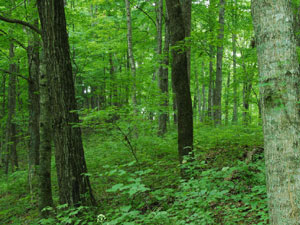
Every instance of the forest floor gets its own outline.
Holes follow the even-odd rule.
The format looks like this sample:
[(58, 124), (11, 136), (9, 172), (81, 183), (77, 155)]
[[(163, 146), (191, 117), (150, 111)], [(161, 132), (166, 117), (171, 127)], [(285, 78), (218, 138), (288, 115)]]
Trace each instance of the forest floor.
[[(30, 195), (27, 179), (27, 169), (22, 165), (27, 165), (25, 148), (20, 154), (21, 170), (6, 176), (0, 173), (0, 224), (109, 224), (132, 225), (136, 224), (155, 225), (179, 225), (192, 224), (197, 225), (268, 224), (263, 151), (263, 138), (261, 126), (227, 126), (215, 128), (201, 124), (195, 125), (195, 149), (196, 161), (183, 165), (190, 174), (192, 178), (188, 180), (181, 179), (178, 163), (176, 141), (176, 132), (171, 130), (164, 138), (158, 137), (150, 122), (145, 122), (134, 128), (139, 130), (138, 134), (133, 134), (128, 127), (119, 125), (120, 130), (110, 127), (99, 127), (85, 130), (84, 140), (85, 154), (88, 167), (88, 176), (90, 177), (95, 196), (99, 205), (93, 208), (83, 207), (76, 209), (67, 209), (65, 205), (59, 205), (54, 213), (56, 218), (39, 221), (36, 196)], [(54, 200), (57, 204), (57, 189), (55, 171), (55, 163), (52, 162), (52, 182)]]

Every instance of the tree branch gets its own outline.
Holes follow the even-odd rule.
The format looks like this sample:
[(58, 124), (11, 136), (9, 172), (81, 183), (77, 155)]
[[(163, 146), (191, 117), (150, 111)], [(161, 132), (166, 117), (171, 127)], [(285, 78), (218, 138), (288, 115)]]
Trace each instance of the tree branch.
[(0, 72), (1, 71), (8, 74), (12, 74), (17, 76), (21, 78), (26, 80), (26, 81), (30, 82), (30, 80), (26, 77), (25, 77), (22, 75), (17, 73), (13, 73), (9, 71), (5, 70), (4, 70), (0, 68)]
[[(13, 38), (8, 37), (10, 38), (9, 39), (15, 42), (19, 45), (24, 49), (27, 51), (27, 47), (22, 44), (22, 43), (17, 40)], [(8, 35), (4, 30), (0, 29), (0, 33), (1, 32), (6, 35)]]
[(145, 14), (153, 23), (156, 28), (157, 25), (153, 18), (146, 12), (141, 8), (138, 6), (136, 6), (134, 7), (138, 9)]
[(41, 35), (42, 34), (41, 30), (38, 29), (38, 28), (31, 24), (21, 20), (7, 18), (2, 16), (1, 14), (0, 16), (0, 20), (10, 23), (13, 23), (22, 25), (28, 27), (37, 33)]

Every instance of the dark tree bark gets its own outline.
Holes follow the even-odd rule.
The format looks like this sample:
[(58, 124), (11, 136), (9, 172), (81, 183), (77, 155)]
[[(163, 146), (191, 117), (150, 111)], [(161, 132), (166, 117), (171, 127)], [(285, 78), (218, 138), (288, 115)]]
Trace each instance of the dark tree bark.
[(45, 218), (48, 217), (49, 211), (43, 211), (42, 209), (48, 206), (53, 206), (52, 192), (51, 185), (51, 151), (52, 129), (51, 125), (52, 120), (50, 94), (50, 88), (49, 78), (46, 73), (46, 69), (45, 60), (44, 56), (42, 56), (42, 62), (41, 62), (39, 75), (40, 75), (39, 83), (40, 97), (40, 122), (39, 126), (40, 134), (40, 155), (39, 178), (39, 209), (41, 216)]
[(178, 108), (178, 145), (179, 159), (182, 164), (182, 162), (184, 157), (192, 153), (193, 145), (193, 114), (191, 97), (188, 77), (186, 52), (181, 50), (184, 46), (185, 32), (184, 21), (182, 11), (179, 0), (166, 0), (167, 9), (170, 23), (170, 37), (172, 49), (171, 51), (172, 55), (172, 81), (173, 85), (176, 95), (176, 100)]
[(219, 19), (219, 31), (217, 41), (218, 39), (217, 52), (217, 57), (216, 74), (215, 89), (214, 87), (213, 101), (214, 123), (217, 124), (221, 124), (221, 118), (222, 116), (221, 109), (222, 103), (221, 105), (222, 95), (222, 74), (223, 54), (223, 49), (224, 29), (224, 25), (225, 5), (225, 0), (220, 0)]
[[(192, 1), (190, 0), (182, 0), (182, 8), (184, 20), (185, 30), (185, 38), (189, 38), (191, 35), (191, 25), (192, 19), (191, 21), (192, 15)], [(189, 46), (186, 46), (187, 61), (188, 75), (189, 81), (190, 83), (191, 71), (191, 49), (190, 44), (187, 45)], [(190, 42), (188, 40), (187, 43), (188, 43)]]
[(79, 119), (78, 114), (74, 111), (78, 108), (76, 106), (75, 93), (69, 47), (64, 8), (64, 0), (38, 0), (37, 2), (42, 31), (42, 35), (45, 57), (47, 61), (47, 79), (49, 79), (51, 90), (51, 100), (54, 141), (56, 150), (55, 154), (59, 189), (59, 200), (60, 204), (68, 203), (69, 206), (76, 206), (80, 204), (87, 204), (94, 203), (94, 199), (89, 179), (86, 175), (87, 171), (83, 148), (80, 128), (72, 126), (79, 123)]
[(13, 43), (10, 44), (10, 49), (9, 53), (10, 59), (12, 62), (9, 66), (9, 72), (10, 72), (9, 76), (8, 99), (8, 113), (6, 127), (6, 142), (5, 140), (6, 145), (4, 155), (5, 166), (4, 169), (6, 174), (8, 173), (9, 167), (9, 162), (11, 162), (11, 168), (12, 172), (16, 170), (18, 167), (18, 161), (16, 149), (17, 142), (16, 135), (16, 125), (14, 121), (15, 114), (16, 108), (16, 78), (17, 66), (15, 62), (14, 64), (14, 56), (15, 56), (14, 52), (14, 48), (15, 48)]
[[(0, 121), (1, 120), (2, 120), (5, 115), (6, 111), (6, 75), (5, 73), (2, 74), (1, 87), (1, 92), (2, 100), (0, 108), (1, 107)], [(1, 144), (0, 153), (0, 166), (2, 167), (4, 163), (4, 159), (5, 145), (5, 125), (4, 127), (2, 123), (0, 125), (1, 133), (0, 146)]]

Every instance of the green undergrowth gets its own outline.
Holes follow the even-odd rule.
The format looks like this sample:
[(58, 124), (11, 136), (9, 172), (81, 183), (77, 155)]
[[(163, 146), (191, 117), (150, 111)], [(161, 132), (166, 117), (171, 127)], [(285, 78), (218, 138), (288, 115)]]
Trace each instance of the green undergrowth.
[[(90, 178), (98, 206), (92, 209), (84, 207), (69, 210), (65, 205), (58, 206), (58, 210), (52, 212), (56, 217), (38, 222), (36, 206), (32, 206), (28, 192), (26, 171), (14, 173), (7, 178), (2, 178), (0, 186), (0, 224), (102, 224), (111, 225), (118, 224), (122, 225), (139, 224), (151, 225), (212, 224), (268, 224), (266, 197), (263, 151), (262, 145), (263, 141), (261, 127), (249, 126), (245, 128), (240, 126), (231, 126), (215, 128), (203, 125), (195, 125), (195, 162), (183, 164), (184, 171), (190, 175), (191, 179), (181, 179), (180, 174), (180, 168), (178, 164), (176, 141), (176, 132), (172, 130), (162, 138), (156, 135), (157, 129), (151, 121), (145, 121), (141, 120), (135, 122), (127, 120), (119, 121), (114, 124), (104, 124), (100, 121), (93, 129), (84, 128), (84, 140), (85, 154), (88, 167), (88, 174)], [(95, 119), (91, 116), (89, 120), (95, 123)], [(53, 181), (53, 190), (58, 189)]]

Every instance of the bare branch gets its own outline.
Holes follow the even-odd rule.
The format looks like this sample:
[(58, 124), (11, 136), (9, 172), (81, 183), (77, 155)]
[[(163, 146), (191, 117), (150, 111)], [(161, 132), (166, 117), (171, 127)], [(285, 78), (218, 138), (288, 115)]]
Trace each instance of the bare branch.
[(28, 27), (32, 30), (41, 35), (42, 34), (41, 30), (38, 29), (38, 28), (31, 24), (27, 22), (20, 20), (7, 18), (2, 16), (1, 14), (0, 16), (0, 20), (10, 23), (13, 23), (22, 25)]

